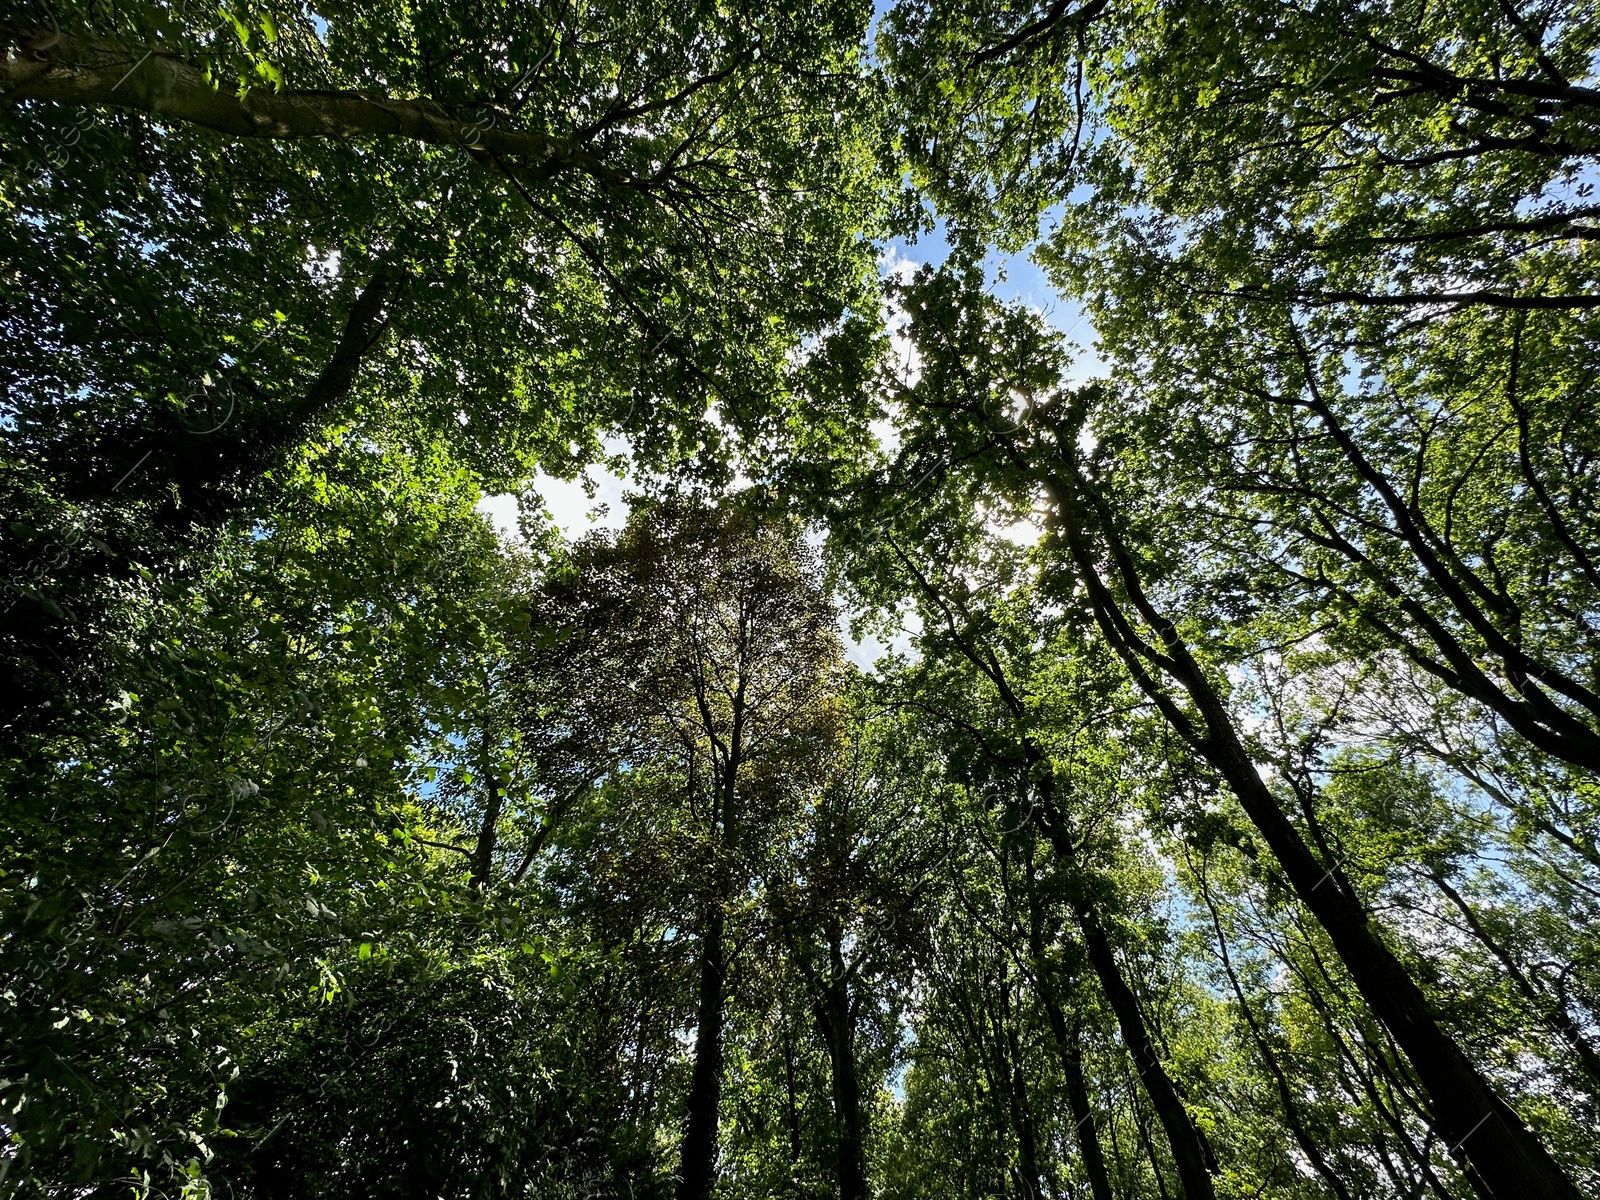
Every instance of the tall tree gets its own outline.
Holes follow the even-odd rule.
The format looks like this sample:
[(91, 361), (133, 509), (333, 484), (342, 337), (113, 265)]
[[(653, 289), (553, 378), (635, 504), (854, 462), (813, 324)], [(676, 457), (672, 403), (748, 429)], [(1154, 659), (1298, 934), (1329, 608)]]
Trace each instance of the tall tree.
[(759, 494), (748, 494), (715, 508), (689, 498), (670, 497), (638, 507), (620, 538), (595, 537), (579, 545), (550, 609), (594, 650), (627, 665), (620, 683), (667, 751), (679, 759), (686, 816), (694, 832), (696, 869), (691, 899), (697, 947), (698, 992), (692, 1077), (685, 1103), (678, 1195), (684, 1200), (707, 1198), (715, 1183), (724, 1063), (724, 1033), (733, 947), (729, 945), (728, 912), (747, 888), (765, 831), (794, 792), (785, 764), (809, 759), (809, 742), (824, 735), (828, 699), (840, 650), (814, 558), (796, 532), (761, 514)]
[(810, 1008), (827, 1055), (833, 1125), (833, 1175), (839, 1197), (863, 1200), (870, 1194), (866, 1144), (871, 1080), (863, 1032), (901, 1002), (917, 947), (916, 914), (936, 853), (920, 815), (920, 800), (929, 782), (905, 756), (902, 731), (890, 713), (877, 711), (870, 689), (859, 680), (843, 697), (832, 742), (822, 739), (814, 792), (799, 824), (794, 853), (777, 860), (766, 889), (780, 937), (806, 983)]
[[(1051, 341), (1019, 314), (1007, 318), (980, 294), (970, 293), (970, 309), (946, 283), (931, 279), (913, 299), (914, 329), (927, 328), (921, 376), (907, 398), (914, 422), (937, 413), (932, 441), (903, 447), (901, 461), (914, 466), (916, 455), (939, 451), (964, 457), (973, 481), (944, 491), (952, 505), (983, 492), (1029, 503), (1041, 492), (1059, 530), (1065, 569), (1054, 592), (1063, 603), (1086, 604), (1108, 649), (1181, 736), (1225, 779), (1276, 857), (1296, 894), (1327, 930), (1363, 996), (1404, 1051), (1430, 1097), (1431, 1118), (1478, 1186), (1503, 1192), (1528, 1173), (1545, 1180), (1555, 1195), (1573, 1189), (1563, 1170), (1462, 1049), (1391, 944), (1378, 935), (1362, 897), (1343, 875), (1317, 824), (1313, 797), (1301, 796), (1305, 830), (1294, 824), (1252, 760), (1220, 684), (1175, 622), (1150, 598), (1148, 576), (1116, 513), (1079, 464), (1086, 451), (1067, 404), (1053, 405)], [(978, 482), (978, 464), (989, 463), (989, 484)]]

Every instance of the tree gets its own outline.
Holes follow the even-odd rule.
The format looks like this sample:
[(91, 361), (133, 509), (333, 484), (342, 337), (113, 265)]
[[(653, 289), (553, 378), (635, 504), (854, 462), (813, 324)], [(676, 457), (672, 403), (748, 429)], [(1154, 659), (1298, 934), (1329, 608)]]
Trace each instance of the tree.
[(694, 1060), (681, 1145), (679, 1197), (694, 1200), (710, 1195), (716, 1170), (729, 970), (737, 948), (729, 945), (728, 921), (762, 854), (762, 840), (798, 786), (787, 772), (804, 764), (828, 714), (826, 703), (839, 653), (833, 619), (809, 552), (795, 532), (761, 521), (758, 495), (712, 508), (688, 498), (668, 497), (638, 509), (620, 539), (593, 537), (576, 549), (570, 571), (549, 603), (567, 631), (589, 643), (588, 650), (627, 665), (619, 678), (654, 753), (676, 759), (695, 868), (691, 899), (698, 949)]
[[(1132, 549), (1121, 520), (1080, 462), (1085, 455), (1070, 405), (1049, 399), (1050, 341), (1027, 329), (1028, 321), (993, 312), (992, 302), (972, 291), (965, 302), (949, 283), (931, 278), (910, 297), (923, 369), (907, 400), (913, 422), (930, 410), (940, 418), (929, 439), (903, 445), (899, 458), (914, 471), (918, 455), (937, 450), (962, 459), (973, 478), (933, 502), (951, 512), (985, 493), (1013, 503), (1040, 490), (1058, 526), (1064, 569), (1049, 593), (1058, 604), (1085, 605), (1106, 645), (1171, 725), (1227, 783), (1274, 854), (1296, 895), (1326, 928), (1364, 998), (1403, 1049), (1429, 1096), (1432, 1116), (1447, 1143), (1465, 1160), (1481, 1187), (1506, 1189), (1518, 1173), (1544, 1173), (1553, 1188), (1567, 1187), (1562, 1170), (1451, 1036), (1393, 948), (1376, 934), (1364, 900), (1344, 876), (1317, 823), (1313, 788), (1298, 799), (1307, 832), (1296, 827), (1252, 760), (1224, 692), (1180, 628), (1151, 598), (1152, 575)], [(955, 635), (970, 618), (957, 606), (940, 613)], [(1004, 415), (1014, 397), (1023, 405), (1024, 422)], [(976, 473), (986, 463), (993, 473), (986, 482)], [(998, 663), (985, 663), (991, 676), (1000, 670)]]
[[(216, 10), (78, 0), (0, 16), (0, 328), (5, 333), (0, 748), (0, 1187), (9, 1195), (499, 1197), (1278, 1200), (1586, 1194), (1600, 1184), (1600, 703), (1591, 242), (1600, 27), (1583, 4), (1453, 0), (1436, 5), (940, 0), (772, 6), (642, 3), (328, 5), (235, 0)], [(566, 541), (538, 496), (601, 461), (634, 475), (625, 528)], [(991, 256), (1026, 251), (1089, 324), (1085, 360), (1030, 307), (996, 299)], [(498, 536), (477, 509), (501, 492), (518, 496), (520, 530)], [(898, 255), (928, 233), (942, 248), (908, 274)]]
[(818, 738), (824, 755), (790, 855), (777, 859), (765, 890), (788, 957), (796, 964), (827, 1057), (833, 1121), (834, 1179), (840, 1200), (864, 1200), (870, 1193), (866, 1148), (870, 1099), (862, 1080), (871, 1080), (865, 1034), (872, 1024), (886, 1022), (892, 1033), (877, 1032), (872, 1040), (894, 1051), (894, 1020), (907, 988), (917, 941), (917, 909), (933, 857), (920, 801), (927, 782), (907, 758), (903, 732), (887, 714), (874, 712), (871, 694), (859, 681), (846, 695), (833, 739)]
[[(436, 840), (415, 803), (429, 725), (452, 720), (451, 680), (439, 667), (466, 659), (494, 609), (477, 605), (497, 569), (498, 543), (472, 507), (477, 491), (441, 457), (419, 460), (354, 437), (339, 437), (304, 456), (268, 526), (228, 538), (197, 591), (166, 589), (140, 608), (107, 649), (123, 689), (109, 713), (85, 704), (55, 715), (53, 731), (18, 738), (6, 758), (6, 1092), (13, 1147), (6, 1169), (18, 1188), (97, 1187), (201, 1168), (215, 1147), (234, 1065), (249, 1054), (250, 1036), (298, 1021), (301, 1009), (339, 996), (343, 971), (391, 944), (397, 956), (453, 921), (450, 894), (416, 839)], [(429, 919), (413, 923), (404, 914), (411, 904), (429, 904)]]
[(538, 465), (565, 475), (600, 456), (603, 432), (631, 435), (640, 461), (723, 471), (730, 442), (765, 450), (790, 435), (790, 349), (873, 312), (868, 232), (876, 226), (876, 135), (857, 59), (864, 15), (851, 6), (762, 13), (656, 6), (388, 10), (271, 4), (215, 20), (158, 6), (39, 8), (4, 22), (4, 126), (12, 154), (7, 181), (6, 371), (15, 437), (5, 487), (18, 526), (4, 531), (15, 621), (7, 636), (25, 691), (10, 719), (37, 719), (40, 700), (94, 680), (97, 614), (145, 570), (189, 579), (196, 538), (249, 514), (247, 499), (321, 426), (346, 419), (413, 430), (424, 441), (444, 430), (489, 491), (520, 486)]

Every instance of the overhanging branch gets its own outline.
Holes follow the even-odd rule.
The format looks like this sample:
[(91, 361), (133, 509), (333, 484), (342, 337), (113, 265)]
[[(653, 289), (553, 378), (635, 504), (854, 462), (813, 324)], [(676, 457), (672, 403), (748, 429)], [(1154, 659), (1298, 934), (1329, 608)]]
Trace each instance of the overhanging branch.
[(605, 165), (577, 140), (470, 119), (426, 98), (407, 99), (369, 92), (250, 88), (240, 93), (212, 82), (198, 65), (171, 51), (0, 24), (0, 96), (10, 103), (31, 100), (81, 106), (123, 108), (216, 131), (230, 137), (276, 140), (398, 138), (458, 149), (513, 164), (525, 178), (546, 179), (567, 170), (576, 170), (607, 183), (630, 183), (632, 178)]

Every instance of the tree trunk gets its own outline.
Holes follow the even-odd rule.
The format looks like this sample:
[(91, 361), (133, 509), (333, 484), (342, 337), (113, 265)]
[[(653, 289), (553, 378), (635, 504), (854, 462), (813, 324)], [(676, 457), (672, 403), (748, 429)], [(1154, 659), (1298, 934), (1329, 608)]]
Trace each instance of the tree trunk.
[(1600, 1098), (1600, 1057), (1579, 1025), (1558, 999), (1553, 999), (1540, 993), (1514, 959), (1509, 950), (1490, 934), (1468, 902), (1448, 881), (1441, 872), (1434, 871), (1430, 875), (1441, 891), (1463, 915), (1472, 933), (1501, 964), (1510, 979), (1525, 998), (1568, 1043), (1588, 1079), (1583, 1089), (1593, 1097)]
[[(1206, 1154), (1200, 1136), (1165, 1069), (1146, 1024), (1137, 996), (1124, 978), (1108, 936), (1091, 903), (1076, 895), (1071, 903), (1093, 969), (1117, 1019), (1120, 1030), (1170, 1147), (1185, 1200), (1212, 1200), (1215, 1194)], [(1060, 831), (1054, 792), (1054, 776), (1047, 759), (1029, 741), (1027, 748), (1041, 803), (1033, 814), (1063, 867), (1076, 870), (1075, 854)]]
[(1009, 1093), (1013, 1122), (1017, 1131), (1019, 1151), (1018, 1175), (1022, 1200), (1041, 1200), (1044, 1194), (1039, 1160), (1038, 1139), (1024, 1067), (1024, 1052), (1014, 1022), (1009, 1019), (1009, 981), (1002, 980), (1001, 1015), (1005, 1021), (1004, 1044), (1009, 1060)]
[[(1335, 864), (1324, 868), (1285, 814), (1247, 753), (1223, 700), (1171, 622), (1157, 611), (1145, 596), (1131, 559), (1112, 533), (1107, 533), (1112, 560), (1133, 606), (1161, 641), (1159, 649), (1143, 640), (1100, 576), (1098, 561), (1083, 532), (1072, 489), (1051, 478), (1050, 492), (1071, 552), (1103, 633), (1137, 682), (1177, 731), (1223, 776), (1277, 860), (1296, 895), (1321, 924), (1372, 1011), (1404, 1051), (1429, 1096), (1435, 1126), (1481, 1192), (1498, 1200), (1517, 1200), (1533, 1194), (1553, 1200), (1582, 1200), (1577, 1188), (1512, 1109), (1494, 1091), (1436, 1019), (1424, 994), (1371, 924), (1367, 912)], [(1200, 715), (1203, 730), (1196, 725), (1146, 667), (1154, 666), (1178, 682)]]
[(504, 804), (504, 796), (494, 776), (490, 774), (485, 777), (486, 792), (485, 809), (471, 860), (470, 888), (480, 898), (487, 890), (493, 863), (493, 856), (497, 843), (498, 823)]
[(700, 989), (694, 1063), (686, 1109), (685, 1129), (681, 1145), (681, 1162), (678, 1200), (709, 1200), (715, 1181), (723, 1058), (723, 1029), (725, 1000), (724, 915), (715, 902), (707, 904), (702, 924), (700, 963)]
[[(1091, 904), (1081, 897), (1072, 904), (1095, 973), (1114, 1011), (1125, 1043), (1133, 1057), (1168, 1140), (1187, 1200), (1214, 1200), (1210, 1158), (1155, 1049), (1135, 994), (1124, 980), (1105, 930)], [(1075, 852), (1060, 826), (1049, 757), (1025, 731), (1017, 735), (1040, 802), (1029, 809), (1032, 825), (1047, 839), (1058, 861), (1068, 870), (1076, 871)], [(1027, 707), (1011, 687), (1002, 670), (960, 633), (951, 617), (951, 630), (958, 650), (992, 681), (1013, 718), (1024, 727), (1029, 717)], [(896, 546), (894, 550), (925, 592), (949, 614), (949, 608), (914, 562)]]
[(1090, 961), (1118, 1020), (1119, 1028), (1171, 1149), (1182, 1193), (1187, 1200), (1212, 1200), (1215, 1194), (1200, 1137), (1159, 1057), (1135, 995), (1123, 977), (1105, 932), (1086, 906), (1078, 912)]
[(1069, 1107), (1073, 1120), (1085, 1172), (1089, 1180), (1092, 1200), (1114, 1200), (1104, 1156), (1083, 1070), (1079, 1031), (1075, 1025), (1069, 1032), (1060, 1007), (1049, 1000), (1046, 1007), (1060, 1051)]
[(1209, 913), (1217, 939), (1221, 962), (1244, 1019), (1265, 1065), (1275, 1084), (1286, 1123), (1308, 1160), (1340, 1200), (1353, 1200), (1348, 1188), (1327, 1160), (1316, 1140), (1300, 1119), (1291, 1087), (1287, 1076), (1248, 1003), (1240, 981), (1233, 967), (1219, 913), (1203, 874), (1196, 870), (1195, 875), (1202, 899)]
[(1033, 959), (1037, 991), (1060, 1055), (1070, 1111), (1085, 1173), (1089, 1181), (1092, 1200), (1113, 1200), (1102, 1147), (1083, 1072), (1078, 1023), (1069, 1028), (1064, 1012), (1046, 975), (1041, 909), (1030, 848), (1026, 871), (1029, 918), (1028, 933), (1030, 952)]
[(793, 1033), (785, 1016), (784, 1025), (785, 1076), (787, 1096), (787, 1117), (790, 1142), (790, 1165), (798, 1164), (801, 1156), (801, 1134), (797, 1098), (795, 1072), (795, 1054)]
[(829, 1054), (833, 1103), (837, 1134), (836, 1171), (840, 1200), (867, 1200), (867, 1188), (859, 1078), (854, 1050), (855, 1016), (850, 999), (842, 947), (843, 931), (838, 919), (829, 918), (825, 930), (829, 953), (829, 969), (816, 1005), (818, 1021)]

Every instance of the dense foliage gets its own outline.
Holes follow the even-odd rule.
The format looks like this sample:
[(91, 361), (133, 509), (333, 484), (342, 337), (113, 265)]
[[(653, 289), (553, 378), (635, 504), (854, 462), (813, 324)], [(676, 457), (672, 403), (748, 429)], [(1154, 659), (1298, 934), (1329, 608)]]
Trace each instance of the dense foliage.
[[(1231, 0), (648, 2), (165, 5), (27, 0), (0, 14), (0, 503), (0, 661), (0, 1194), (24, 1197), (741, 1197), (1570, 1200), (1600, 1193), (1600, 580), (1599, 14), (1573, 0)], [(610, 527), (562, 530), (539, 494), (600, 464), (630, 472), (627, 511)], [(995, 256), (1025, 252), (1085, 322), (1087, 353), (1000, 289)], [(515, 535), (485, 517), (486, 496), (517, 497)]]

